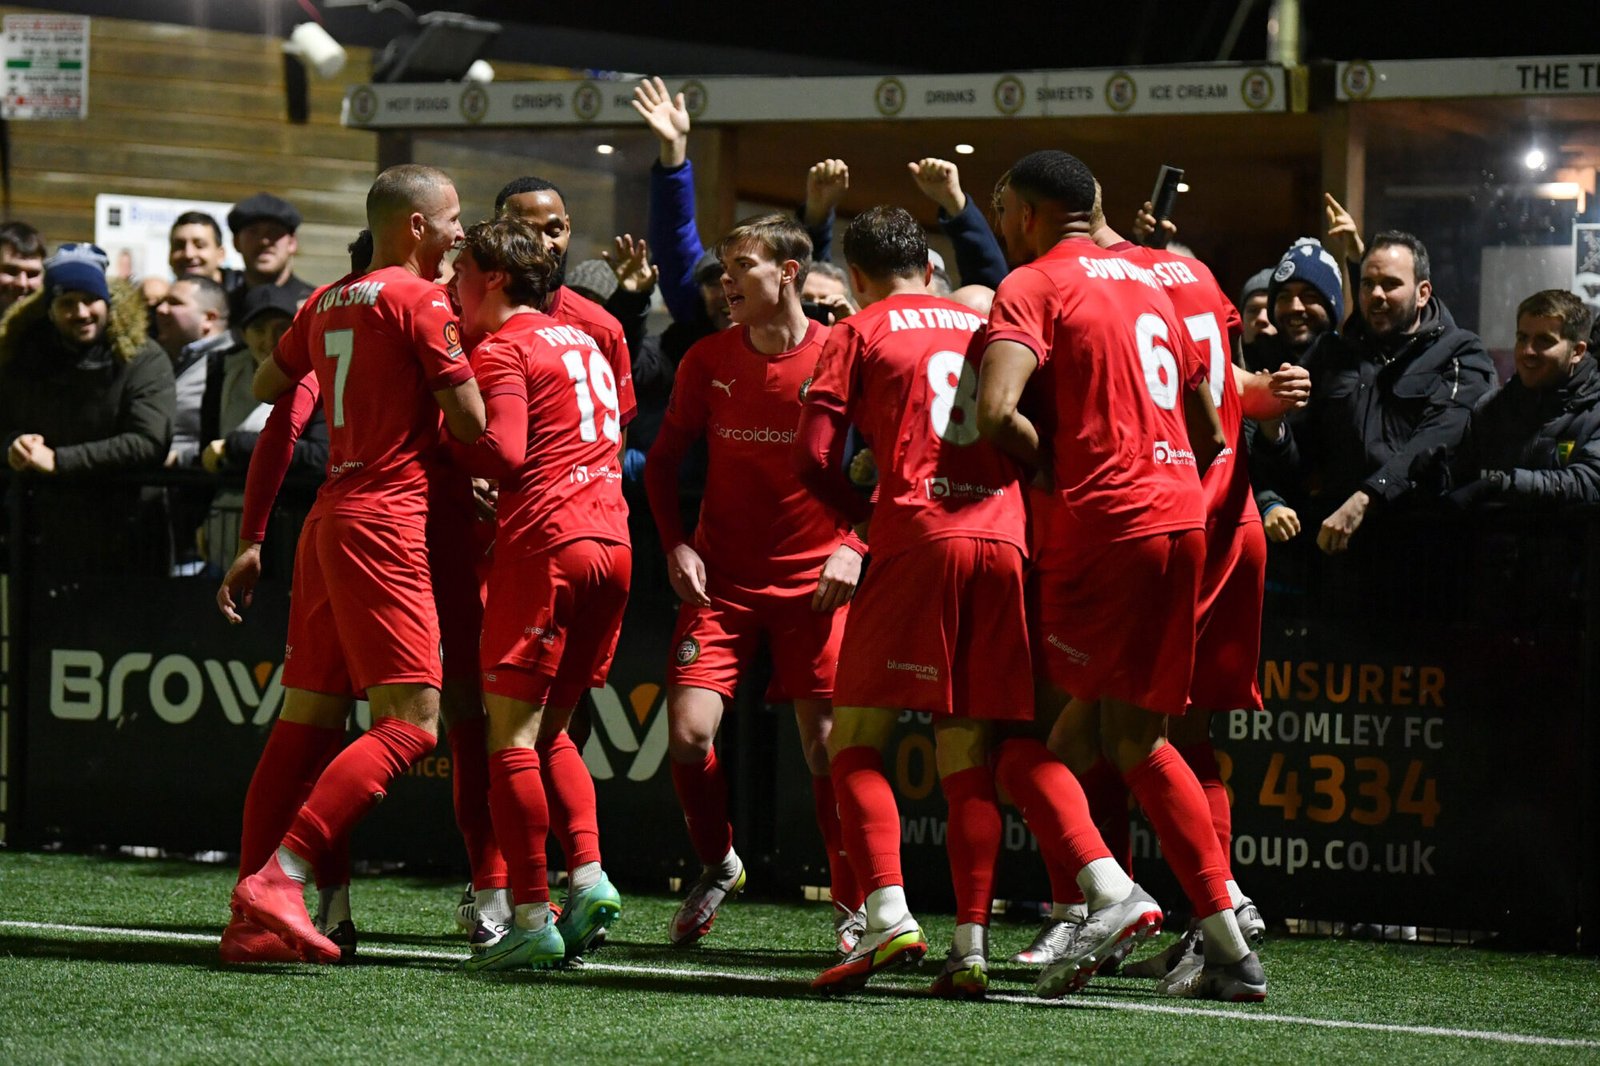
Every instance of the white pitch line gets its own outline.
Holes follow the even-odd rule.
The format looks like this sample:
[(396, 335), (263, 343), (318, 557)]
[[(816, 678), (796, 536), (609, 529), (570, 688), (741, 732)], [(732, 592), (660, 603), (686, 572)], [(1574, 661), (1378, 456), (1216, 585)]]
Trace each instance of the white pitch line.
[[(1117, 1010), (1146, 1013), (1410, 1035), (1446, 1037), (1519, 1045), (1588, 1048), (1600, 1048), (1600, 1040), (1551, 1037), (1495, 1031), (1456, 1029), (1444, 1027), (1351, 1021), (1188, 1006), (1114, 1001), (1097, 998), (1043, 1000), (1029, 996), (992, 992), (986, 1000), (1031, 1007)], [(220, 937), (209, 934), (58, 923), (0, 920), (0, 928), (110, 936), (134, 939), (216, 944)], [(783, 980), (741, 972), (611, 963), (584, 962), (583, 970), (688, 978), (709, 978), (768, 985)], [(361, 955), (461, 962), (467, 957), (459, 952), (413, 948), (392, 948), (373, 945), (360, 947)]]

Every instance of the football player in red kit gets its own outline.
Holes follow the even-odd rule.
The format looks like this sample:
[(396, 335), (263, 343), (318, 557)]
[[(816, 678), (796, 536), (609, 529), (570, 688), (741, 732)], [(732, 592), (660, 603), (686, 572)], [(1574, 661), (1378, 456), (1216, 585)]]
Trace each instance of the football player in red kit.
[(533, 227), (555, 259), (556, 273), (542, 310), (560, 323), (576, 327), (592, 338), (610, 364), (616, 385), (620, 425), (625, 429), (635, 416), (637, 408), (632, 380), (631, 358), (622, 324), (602, 306), (564, 285), (567, 255), (572, 234), (571, 221), (560, 189), (544, 179), (530, 176), (512, 180), (496, 194), (495, 215), (510, 215), (521, 219)]
[[(693, 345), (678, 367), (668, 411), (647, 463), (645, 478), (650, 507), (668, 556), (668, 577), (682, 601), (668, 674), (669, 754), (673, 778), (702, 872), (671, 922), (668, 938), (678, 946), (695, 942), (708, 931), (721, 903), (745, 884), (744, 867), (732, 844), (726, 785), (713, 743), (726, 704), (764, 637), (775, 667), (768, 700), (792, 700), (813, 781), (816, 815), (828, 848), (834, 901), (841, 909), (840, 928), (862, 903), (839, 844), (838, 820), (825, 751), (836, 662), (847, 602), (858, 581), (864, 546), (800, 484), (789, 458), (805, 390), (828, 330), (804, 315), (798, 295), (812, 251), (806, 231), (790, 218), (773, 214), (749, 220), (732, 229), (718, 247), (733, 326)], [(693, 442), (703, 436), (709, 445), (706, 489), (692, 545), (679, 514), (678, 469)]]
[[(1193, 669), (1196, 603), (1204, 560), (1205, 508), (1197, 471), (1221, 445), (1221, 427), (1208, 395), (1191, 389), (1206, 373), (1159, 279), (1150, 268), (1095, 246), (1098, 188), (1087, 166), (1064, 151), (1040, 151), (1017, 162), (999, 197), (999, 223), (1008, 256), (1019, 265), (997, 290), (979, 383), (978, 420), (983, 435), (1037, 470), (1051, 486), (1037, 529), (1033, 645), (1039, 672), (1060, 708), (1067, 694), (1098, 703), (1092, 715), (1064, 714), (1056, 729), (1102, 751), (1143, 806), (1205, 933), (1205, 969), (1192, 993), (1240, 1001), (1265, 999), (1265, 972), (1241, 933), (1227, 890), (1226, 866), (1198, 779), (1165, 738), (1168, 717), (1185, 712)], [(1079, 874), (1089, 913), (1070, 954), (1044, 971), (1037, 990), (1048, 997), (1078, 986), (1125, 937), (1099, 935), (1132, 920), (1135, 934), (1159, 925), (1160, 909), (1108, 856), (1088, 882)], [(1038, 375), (1040, 425), (1020, 409), (1024, 388)], [(1210, 431), (1191, 436), (1186, 420)]]
[[(1261, 707), (1256, 681), (1266, 544), (1251, 493), (1241, 440), (1242, 418), (1275, 419), (1307, 401), (1310, 375), (1303, 368), (1286, 364), (1274, 373), (1251, 374), (1238, 364), (1240, 317), (1202, 262), (1167, 250), (1134, 246), (1101, 220), (1092, 233), (1097, 245), (1148, 266), (1167, 291), (1190, 339), (1206, 362), (1212, 397), (1222, 422), (1226, 444), (1200, 476), (1206, 504), (1206, 557), (1197, 604), (1197, 644), (1188, 712), (1169, 721), (1168, 738), (1194, 770), (1206, 794), (1225, 865), (1231, 853), (1231, 811), (1209, 734), (1210, 715), (1215, 709)], [(1096, 752), (1079, 748), (1076, 770), (1088, 795), (1091, 811), (1113, 852), (1130, 872), (1127, 790), (1116, 768)], [(1050, 869), (1052, 888), (1062, 895), (1034, 943), (1013, 961), (1046, 965), (1069, 951), (1084, 904), (1068, 871)], [(1185, 971), (1162, 986), (1165, 993), (1199, 970), (1201, 954), (1193, 950), (1199, 927), (1191, 926), (1190, 932), (1159, 955), (1120, 969), (1122, 975), (1164, 978), (1182, 961)], [(1243, 895), (1228, 868), (1228, 890), (1242, 931), (1252, 946), (1260, 944), (1265, 927), (1253, 902)], [(1100, 971), (1122, 962), (1125, 950), (1110, 958)]]
[[(1211, 713), (1227, 709), (1261, 710), (1262, 702), (1257, 682), (1267, 542), (1250, 484), (1242, 433), (1245, 417), (1261, 420), (1279, 419), (1290, 409), (1304, 404), (1309, 393), (1309, 373), (1302, 367), (1287, 366), (1272, 374), (1250, 374), (1240, 365), (1241, 317), (1202, 262), (1167, 250), (1135, 246), (1107, 232), (1096, 241), (1139, 262), (1149, 264), (1165, 288), (1189, 336), (1207, 360), (1211, 395), (1222, 421), (1226, 444), (1200, 478), (1206, 506), (1206, 556), (1197, 603), (1195, 658), (1188, 713), (1169, 722), (1168, 739), (1194, 771), (1205, 793), (1223, 859), (1229, 895), (1242, 933), (1254, 947), (1261, 943), (1266, 927), (1255, 904), (1240, 890), (1231, 870), (1231, 808), (1210, 735)], [(1195, 924), (1188, 935), (1147, 963), (1122, 968), (1125, 975), (1162, 978), (1162, 991), (1178, 995), (1202, 970), (1203, 950), (1195, 950), (1200, 928)]]
[(340, 950), (312, 925), (301, 891), (316, 861), (383, 797), (390, 781), (434, 746), (439, 708), (439, 636), (424, 535), (428, 487), (423, 457), (439, 439), (441, 407), (448, 432), (465, 443), (477, 439), (485, 425), (482, 400), (459, 342), (459, 327), (437, 280), (443, 257), (461, 236), (459, 200), (448, 176), (428, 166), (402, 165), (382, 172), (368, 193), (367, 213), (376, 248), (370, 273), (315, 292), (255, 381), (257, 398), (271, 401), (308, 373), (317, 374), (330, 432), (329, 475), (300, 534), (284, 668), (285, 718), (330, 728), (343, 722), (350, 697), (364, 692), (373, 706), (373, 728), (331, 760), (273, 856), (234, 888), (234, 915), (274, 934), (308, 961), (337, 962)]
[(587, 948), (596, 931), (621, 914), (620, 898), (601, 868), (592, 780), (580, 810), (567, 812), (582, 828), (562, 844), (570, 848), (571, 888), (559, 920), (552, 920), (545, 857), (551, 821), (540, 764), (554, 739), (562, 734), (582, 693), (605, 682), (620, 631), (632, 567), (617, 445), (621, 434), (616, 378), (593, 337), (540, 311), (556, 281), (557, 261), (531, 226), (511, 215), (472, 226), (456, 261), (456, 286), (466, 327), (480, 339), (471, 357), (488, 412), (488, 429), (475, 445), (455, 450), (471, 473), (499, 481), (496, 540), (481, 643), (482, 685), (488, 716), (490, 802), (496, 835), (509, 867), (516, 922), (505, 938), (468, 960), (468, 970), (550, 966)]
[[(902, 208), (875, 207), (854, 218), (842, 240), (852, 283), (865, 309), (833, 326), (808, 392), (795, 458), (803, 480), (830, 508), (855, 524), (870, 522), (872, 565), (847, 620), (834, 694), (835, 720), (828, 744), (847, 855), (867, 896), (865, 932), (844, 962), (820, 975), (812, 986), (832, 992), (860, 987), (874, 972), (922, 957), (928, 946), (906, 903), (900, 864), (900, 820), (881, 754), (903, 708), (934, 715), (937, 767), (949, 808), (947, 844), (958, 911), (954, 944), (933, 992), (947, 996), (981, 996), (987, 988), (987, 929), (1001, 826), (988, 750), (993, 722), (1032, 719), (1033, 704), (1023, 591), (1026, 518), (1017, 463), (977, 436), (976, 366), (967, 353), (984, 320), (960, 304), (931, 294), (927, 243), (920, 225)], [(856, 424), (874, 454), (880, 477), (876, 504), (855, 492), (840, 463), (849, 424)]]

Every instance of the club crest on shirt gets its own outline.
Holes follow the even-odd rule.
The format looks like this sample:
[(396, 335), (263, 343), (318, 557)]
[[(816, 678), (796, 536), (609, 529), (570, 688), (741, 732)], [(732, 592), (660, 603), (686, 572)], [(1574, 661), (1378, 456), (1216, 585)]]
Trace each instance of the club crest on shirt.
[(698, 660), (700, 653), (700, 645), (694, 637), (687, 637), (680, 642), (675, 650), (675, 658), (677, 663), (682, 666), (687, 666)]
[(799, 401), (804, 404), (807, 400), (809, 390), (815, 377), (807, 377), (801, 384), (799, 391)]
[(460, 343), (459, 330), (455, 322), (446, 322), (443, 328), (443, 336), (447, 357), (453, 360), (461, 357), (463, 353)]

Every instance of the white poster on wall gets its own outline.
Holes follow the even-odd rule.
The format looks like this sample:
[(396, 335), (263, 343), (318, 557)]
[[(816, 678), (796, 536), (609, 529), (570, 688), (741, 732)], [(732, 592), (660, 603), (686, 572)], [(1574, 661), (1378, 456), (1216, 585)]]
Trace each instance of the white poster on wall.
[(98, 194), (95, 203), (95, 241), (111, 258), (111, 276), (135, 280), (152, 275), (170, 279), (173, 275), (169, 265), (169, 236), (174, 220), (185, 211), (201, 211), (215, 219), (222, 232), (222, 246), (226, 251), (225, 266), (242, 270), (243, 260), (234, 248), (226, 218), (233, 205), (229, 203), (114, 194)]
[(1600, 224), (1586, 223), (1575, 223), (1573, 240), (1572, 291), (1577, 294), (1595, 311), (1600, 312)]
[(53, 119), (83, 119), (87, 116), (90, 18), (81, 16), (41, 14), (4, 15), (0, 51), (4, 61), (5, 92), (0, 114), (6, 119), (30, 120)]

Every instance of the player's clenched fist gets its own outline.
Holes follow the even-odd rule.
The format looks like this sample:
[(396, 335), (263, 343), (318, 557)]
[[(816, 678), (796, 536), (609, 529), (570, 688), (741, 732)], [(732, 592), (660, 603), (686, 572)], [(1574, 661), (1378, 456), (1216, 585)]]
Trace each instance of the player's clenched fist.
[(947, 215), (953, 216), (960, 213), (965, 206), (966, 198), (959, 182), (959, 172), (955, 163), (934, 157), (928, 157), (908, 164), (908, 168), (919, 190), (943, 209)]

